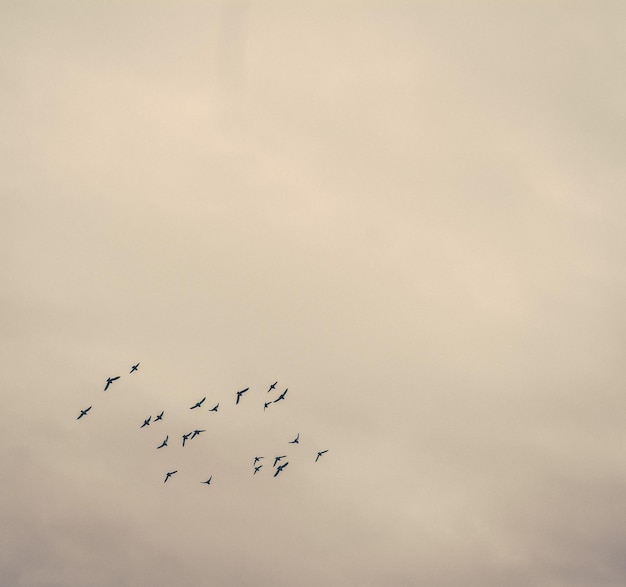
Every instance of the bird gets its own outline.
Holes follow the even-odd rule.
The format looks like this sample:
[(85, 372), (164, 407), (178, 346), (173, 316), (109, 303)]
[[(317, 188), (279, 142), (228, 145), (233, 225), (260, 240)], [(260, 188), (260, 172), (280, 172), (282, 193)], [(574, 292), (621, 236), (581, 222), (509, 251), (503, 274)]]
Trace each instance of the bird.
[(189, 408), (189, 409), (193, 409), (201, 407), (202, 403), (205, 401), (206, 397), (203, 398), (203, 399), (198, 402), (194, 405)]
[(300, 443), (299, 442), (299, 433), (298, 433), (295, 439), (291, 441), (289, 441), (289, 443), (294, 444)]
[(264, 458), (264, 456), (256, 456), (254, 457), (254, 461), (253, 465), (257, 465), (255, 464), (260, 460)]
[(278, 381), (277, 381), (270, 385), (270, 386), (267, 392), (268, 393), (274, 389), (275, 389), (276, 385), (277, 385)]
[(275, 471), (274, 476), (275, 478), (289, 463), (290, 462), (285, 462), (285, 463), (278, 466)]
[(208, 485), (210, 485), (212, 479), (212, 475), (211, 475), (208, 480), (200, 482)]
[(274, 468), (280, 460), (286, 457), (286, 455), (281, 455), (283, 456), (279, 456), (275, 457), (275, 460), (273, 466)]
[(315, 462), (317, 462), (320, 457), (321, 456), (325, 453), (329, 451), (328, 450), (327, 448), (326, 450), (318, 452), (316, 457)]
[(271, 405), (272, 401), (268, 401), (270, 402), (264, 402), (264, 411), (266, 410), (269, 405)]
[(111, 384), (115, 381), (121, 377), (119, 376), (117, 376), (112, 378), (110, 377), (108, 377), (106, 381), (106, 385), (104, 389), (105, 392)]
[(240, 398), (243, 394), (249, 390), (249, 387), (237, 392), (236, 405), (239, 403)]
[(80, 413), (80, 414), (77, 418), (77, 420), (82, 418), (82, 417), (87, 415), (92, 406), (89, 406), (89, 407), (83, 410), (81, 408)]
[(219, 403), (219, 402), (212, 408), (208, 410), (211, 412), (216, 412), (218, 411)]
[(141, 428), (145, 427), (150, 425), (151, 416), (149, 416), (140, 427)]
[(167, 444), (169, 436), (167, 435), (163, 442), (156, 448), (159, 449), (167, 446)]
[(284, 400), (288, 390), (288, 387), (283, 393), (279, 395), (277, 399), (274, 400), (274, 404), (275, 403), (281, 400)]
[(252, 474), (256, 475), (256, 474), (260, 469), (264, 465), (261, 465), (254, 467), (254, 473)]
[(176, 473), (177, 473), (177, 470), (171, 472), (167, 472), (164, 482), (164, 483), (167, 482), (170, 477)]
[(190, 433), (182, 435), (182, 446), (184, 447), (185, 445), (186, 439), (187, 441), (192, 434), (192, 432), (190, 432)]
[(161, 412), (161, 413), (156, 416), (153, 422), (155, 422), (163, 419), (164, 411)]
[(197, 430), (197, 429), (193, 431), (191, 438), (192, 439), (194, 438), (202, 432), (207, 431), (205, 430)]
[(137, 371), (140, 363), (138, 362), (137, 364), (133, 365), (132, 365), (130, 373), (132, 374), (133, 372)]

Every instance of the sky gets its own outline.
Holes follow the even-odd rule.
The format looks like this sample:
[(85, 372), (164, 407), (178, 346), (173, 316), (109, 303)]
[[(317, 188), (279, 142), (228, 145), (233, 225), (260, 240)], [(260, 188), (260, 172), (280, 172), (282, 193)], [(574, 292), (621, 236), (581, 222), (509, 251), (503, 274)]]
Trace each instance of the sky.
[[(0, 240), (1, 246), (0, 409), (0, 584), (7, 587), (103, 587), (113, 585), (356, 586), (613, 587), (626, 585), (626, 500), (624, 367), (626, 276), (624, 2), (560, 1), (224, 2), (4, 1), (0, 1)], [(272, 459), (284, 454), (290, 465), (274, 477)], [(181, 435), (195, 429), (206, 430), (182, 448)], [(253, 457), (264, 456), (263, 468), (253, 476)], [(285, 400), (262, 408), (287, 388)], [(162, 411), (164, 420), (139, 427)], [(236, 406), (235, 391), (250, 387)], [(121, 376), (104, 392), (106, 377)]]

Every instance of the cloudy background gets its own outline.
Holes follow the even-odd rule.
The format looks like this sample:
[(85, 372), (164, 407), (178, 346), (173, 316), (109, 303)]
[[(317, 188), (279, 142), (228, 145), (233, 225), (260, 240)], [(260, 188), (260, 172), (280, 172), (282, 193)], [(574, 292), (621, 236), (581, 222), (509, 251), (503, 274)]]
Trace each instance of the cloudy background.
[[(624, 365), (626, 277), (624, 2), (77, 2), (4, 2), (0, 3), (1, 240), (0, 583), (8, 587), (101, 587), (115, 585), (347, 586), (605, 587), (626, 585), (626, 485)], [(289, 395), (263, 413), (267, 387), (277, 379)], [(270, 459), (287, 453), (290, 466), (273, 479)], [(208, 430), (182, 450), (180, 435), (195, 428)], [(140, 430), (141, 422), (163, 410), (165, 420)], [(265, 468), (252, 477), (252, 458), (265, 454)], [(251, 387), (236, 407), (234, 391)], [(121, 375), (105, 395), (104, 380)], [(91, 405), (88, 417), (75, 421), (80, 409)], [(202, 411), (187, 409), (206, 395)], [(171, 446), (155, 451), (167, 433)], [(180, 471), (165, 485), (164, 473)], [(300, 445), (287, 444), (299, 432)]]

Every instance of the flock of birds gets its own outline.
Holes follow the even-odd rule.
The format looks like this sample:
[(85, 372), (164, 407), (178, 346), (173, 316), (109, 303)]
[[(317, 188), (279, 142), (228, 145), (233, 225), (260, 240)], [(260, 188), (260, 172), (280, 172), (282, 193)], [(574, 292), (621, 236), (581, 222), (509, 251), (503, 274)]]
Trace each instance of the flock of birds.
[[(288, 455), (279, 455), (274, 457), (273, 466), (273, 477), (277, 477), (289, 464), (289, 461), (283, 461)], [(185, 447), (186, 443), (207, 431), (203, 429), (195, 429), (182, 435), (182, 447)], [(147, 417), (139, 427), (141, 429), (163, 420), (165, 413), (164, 409), (152, 419), (152, 415)], [(288, 390), (287, 388), (275, 398), (263, 402), (263, 411), (267, 410), (272, 404), (285, 400)], [(264, 465), (260, 462), (266, 456), (255, 456), (253, 463), (253, 475), (257, 474)], [(242, 398), (251, 388), (248, 387), (236, 392), (235, 405), (239, 405)], [(106, 378), (104, 389), (105, 393), (115, 381), (119, 380), (121, 376)], [(204, 397), (188, 408), (192, 410), (201, 409), (207, 398)], [(93, 405), (80, 410), (77, 421), (88, 415)], [(155, 449), (162, 449), (168, 447), (169, 433), (165, 438)], [(179, 470), (167, 471), (163, 483), (165, 483), (176, 474)], [(315, 464), (329, 449), (318, 451), (314, 460)], [(287, 444), (300, 444), (300, 433), (297, 433), (296, 437)], [(207, 410), (211, 412), (218, 412), (220, 404), (219, 402)], [(139, 363), (132, 365), (129, 374), (137, 372), (139, 368)], [(267, 394), (276, 389), (277, 381), (268, 386)], [(199, 483), (210, 485), (213, 478), (212, 474), (208, 479)]]

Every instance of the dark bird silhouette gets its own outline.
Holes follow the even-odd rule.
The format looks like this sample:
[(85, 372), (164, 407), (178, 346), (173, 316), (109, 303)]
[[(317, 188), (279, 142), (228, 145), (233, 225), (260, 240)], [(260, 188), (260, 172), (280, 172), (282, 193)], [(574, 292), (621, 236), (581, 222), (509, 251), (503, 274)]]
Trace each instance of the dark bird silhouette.
[(176, 473), (177, 473), (177, 470), (170, 472), (167, 473), (165, 478), (164, 483), (167, 482), (170, 477)]
[(151, 416), (149, 416), (144, 422), (141, 426), (140, 428), (151, 425), (150, 424)]
[(153, 422), (155, 422), (163, 419), (164, 411), (161, 412), (161, 413), (156, 416)]
[(255, 464), (260, 460), (264, 458), (264, 456), (255, 456), (253, 465), (257, 465)]
[(137, 365), (132, 365), (130, 373), (137, 371), (140, 363), (135, 364)]
[(237, 392), (236, 405), (238, 404), (242, 395), (250, 389), (248, 388), (246, 388), (242, 390)]
[(92, 406), (89, 406), (89, 407), (83, 410), (81, 408), (80, 413), (80, 414), (77, 418), (77, 420), (82, 418), (82, 417), (87, 415)]
[(298, 433), (295, 439), (291, 441), (289, 441), (289, 443), (294, 444), (300, 443), (299, 442), (299, 433)]
[(167, 447), (167, 444), (169, 436), (167, 435), (163, 442), (156, 448), (159, 449), (165, 447)]
[(274, 400), (274, 404), (275, 403), (279, 401), (284, 400), (288, 390), (288, 387), (284, 392), (277, 397), (278, 398)]
[(274, 476), (275, 478), (289, 463), (290, 462), (285, 462), (285, 463), (278, 466), (275, 471)]
[(278, 462), (282, 459), (286, 457), (286, 455), (281, 455), (283, 456), (279, 456), (275, 457), (275, 460), (273, 466), (274, 468)]
[(112, 378), (111, 377), (107, 378), (106, 383), (106, 385), (104, 389), (105, 392), (112, 383), (120, 378), (120, 376), (117, 376)]
[(193, 409), (201, 407), (202, 403), (205, 401), (206, 397), (204, 397), (204, 398), (188, 409)]
[(196, 430), (198, 429), (194, 430), (192, 434), (191, 439), (196, 438), (194, 437), (207, 430)]
[(218, 411), (219, 403), (219, 401), (214, 407), (209, 410), (211, 412), (216, 412)]
[(261, 465), (254, 467), (254, 473), (252, 474), (256, 475), (256, 474), (260, 469), (264, 465)]
[(182, 435), (182, 445), (184, 448), (185, 444), (185, 443), (193, 433), (191, 431), (190, 433)]
[(270, 386), (267, 392), (268, 393), (274, 389), (275, 389), (276, 386), (278, 382), (277, 381), (270, 385)]
[(209, 485), (210, 485), (212, 479), (212, 475), (211, 475), (208, 480), (201, 482), (202, 483)]
[(269, 405), (271, 405), (272, 401), (268, 401), (270, 402), (264, 402), (264, 411), (266, 410)]
[(326, 450), (318, 452), (316, 457), (315, 462), (317, 462), (320, 457), (321, 456), (327, 452), (328, 452), (328, 449), (326, 449)]

